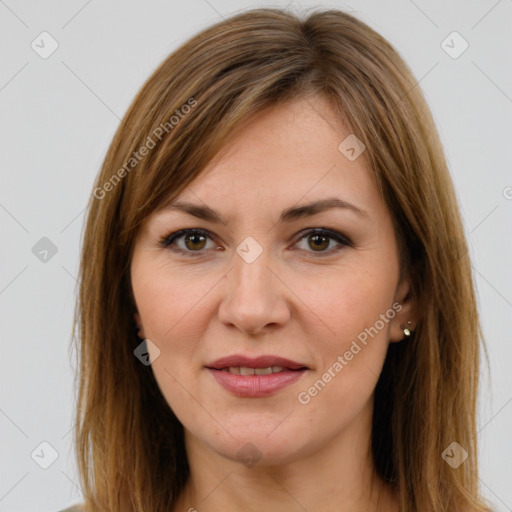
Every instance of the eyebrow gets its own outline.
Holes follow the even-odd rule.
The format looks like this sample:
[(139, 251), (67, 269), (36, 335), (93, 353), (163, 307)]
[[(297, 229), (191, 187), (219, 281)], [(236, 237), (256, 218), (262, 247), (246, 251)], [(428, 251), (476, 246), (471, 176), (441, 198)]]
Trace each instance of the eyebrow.
[[(321, 212), (336, 208), (351, 211), (362, 217), (370, 217), (369, 213), (361, 208), (345, 200), (334, 197), (319, 200), (303, 205), (290, 207), (284, 210), (281, 214), (278, 223), (291, 222), (306, 217), (312, 216)], [(176, 210), (184, 212), (201, 219), (217, 223), (227, 224), (219, 214), (204, 204), (204, 206), (182, 201), (174, 200), (163, 208), (165, 211), (170, 210)]]

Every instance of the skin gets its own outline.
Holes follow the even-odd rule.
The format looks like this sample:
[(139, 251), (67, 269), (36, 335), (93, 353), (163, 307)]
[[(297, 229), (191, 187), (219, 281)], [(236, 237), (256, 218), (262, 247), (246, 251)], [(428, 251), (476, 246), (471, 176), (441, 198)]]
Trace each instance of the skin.
[[(132, 256), (131, 275), (141, 339), (149, 338), (160, 351), (150, 348), (153, 372), (165, 399), (184, 426), (191, 478), (174, 511), (195, 509), (200, 512), (233, 510), (328, 511), (398, 511), (398, 500), (377, 476), (370, 454), (371, 424), (374, 390), (390, 342), (400, 342), (405, 336), (400, 326), (414, 320), (414, 305), (407, 297), (410, 282), (405, 278), (399, 283), (399, 263), (397, 243), (390, 214), (362, 157), (350, 162), (337, 148), (350, 132), (325, 98), (317, 96), (281, 104), (257, 116), (178, 198), (209, 207), (221, 215), (226, 224), (203, 220), (176, 210), (155, 212), (139, 231)], [(267, 398), (242, 398), (232, 395), (218, 384), (204, 365), (230, 354), (285, 356), (310, 368), (296, 383)], [(375, 324), (397, 301), (402, 307), (368, 342), (306, 405), (298, 402), (298, 393), (306, 391), (347, 351), (360, 332)], [(342, 198), (367, 212), (366, 217), (348, 209), (331, 209), (287, 223), (276, 223), (283, 209), (330, 197)], [(183, 228), (204, 228), (212, 234), (205, 241), (184, 237), (173, 243), (193, 256), (182, 255), (157, 245), (159, 239)], [(342, 246), (335, 239), (321, 238), (317, 249), (311, 235), (299, 235), (306, 228), (323, 228), (334, 230), (349, 238), (355, 246)], [(248, 264), (235, 250), (248, 235), (255, 239), (263, 251), (256, 260)], [(253, 466), (244, 464), (236, 453), (250, 442), (260, 460)]]

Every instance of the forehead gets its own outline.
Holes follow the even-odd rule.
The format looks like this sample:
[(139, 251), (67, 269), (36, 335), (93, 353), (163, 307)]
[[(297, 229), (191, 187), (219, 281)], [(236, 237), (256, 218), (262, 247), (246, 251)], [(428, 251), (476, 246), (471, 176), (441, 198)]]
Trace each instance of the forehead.
[[(263, 205), (289, 205), (336, 195), (376, 210), (384, 208), (371, 171), (367, 168), (363, 155), (351, 161), (339, 147), (349, 137), (354, 137), (334, 108), (325, 98), (316, 96), (311, 98), (301, 98), (278, 105), (258, 115), (236, 135), (222, 151), (177, 198), (191, 202), (202, 201), (215, 208), (223, 210), (234, 208), (239, 213), (245, 211), (253, 213)], [(271, 204), (266, 201), (270, 196), (273, 200)]]

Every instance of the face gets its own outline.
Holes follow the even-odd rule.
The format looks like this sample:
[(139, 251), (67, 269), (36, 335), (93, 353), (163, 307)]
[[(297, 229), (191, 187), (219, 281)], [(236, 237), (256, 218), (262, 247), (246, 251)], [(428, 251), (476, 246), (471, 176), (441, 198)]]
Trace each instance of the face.
[(408, 290), (407, 281), (399, 282), (399, 257), (391, 216), (363, 159), (338, 150), (340, 143), (350, 134), (325, 98), (317, 97), (284, 103), (262, 114), (240, 132), (221, 155), (176, 200), (196, 206), (196, 210), (173, 207), (153, 213), (138, 233), (131, 262), (131, 276), (141, 337), (147, 339), (154, 374), (164, 398), (184, 426), (188, 441), (194, 440), (206, 449), (235, 461), (254, 456), (269, 464), (292, 461), (336, 444), (354, 426), (367, 427), (373, 405), (373, 392), (390, 342), (399, 342), (404, 336), (401, 326), (411, 319), (411, 304), (404, 300)]

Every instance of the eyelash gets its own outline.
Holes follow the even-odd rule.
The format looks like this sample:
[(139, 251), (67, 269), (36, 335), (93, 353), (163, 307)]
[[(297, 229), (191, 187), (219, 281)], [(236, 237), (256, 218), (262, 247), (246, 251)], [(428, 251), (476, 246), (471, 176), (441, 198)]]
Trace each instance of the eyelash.
[[(184, 255), (191, 257), (197, 257), (204, 254), (203, 250), (195, 251), (185, 250), (175, 247), (171, 247), (172, 243), (187, 235), (197, 235), (212, 239), (210, 232), (206, 230), (197, 228), (192, 228), (188, 229), (183, 229), (170, 234), (163, 237), (158, 240), (157, 245), (162, 248), (167, 248)], [(345, 247), (353, 247), (352, 241), (347, 237), (335, 231), (323, 228), (310, 228), (299, 233), (300, 237), (295, 244), (312, 235), (321, 235), (326, 237), (341, 244), (326, 251), (304, 251), (316, 254), (320, 257), (324, 255), (331, 255)]]

